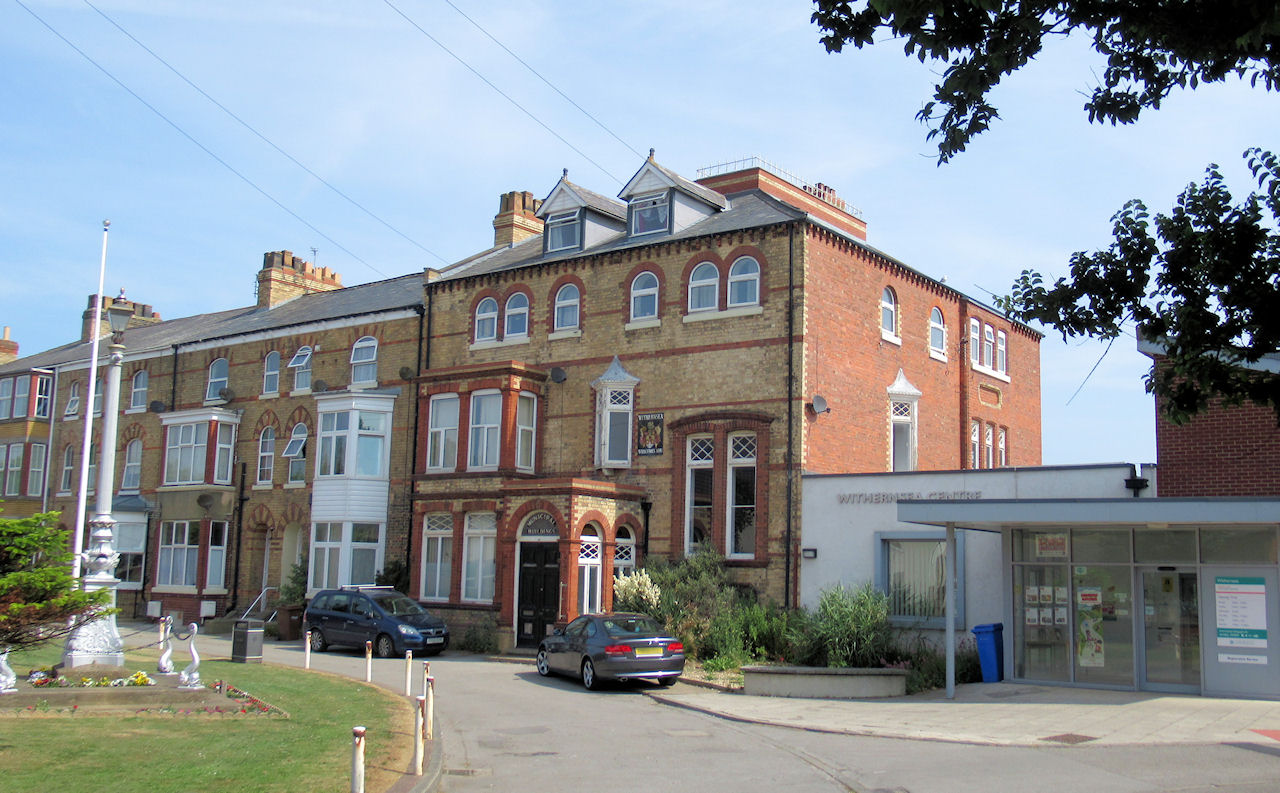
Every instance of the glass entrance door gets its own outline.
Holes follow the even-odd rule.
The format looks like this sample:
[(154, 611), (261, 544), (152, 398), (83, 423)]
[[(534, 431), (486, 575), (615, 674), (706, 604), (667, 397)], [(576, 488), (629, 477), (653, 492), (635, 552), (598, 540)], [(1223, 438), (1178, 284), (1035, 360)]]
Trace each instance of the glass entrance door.
[(1170, 567), (1140, 570), (1143, 603), (1142, 640), (1143, 654), (1141, 685), (1143, 689), (1177, 692), (1199, 692), (1201, 681), (1199, 600), (1196, 570)]

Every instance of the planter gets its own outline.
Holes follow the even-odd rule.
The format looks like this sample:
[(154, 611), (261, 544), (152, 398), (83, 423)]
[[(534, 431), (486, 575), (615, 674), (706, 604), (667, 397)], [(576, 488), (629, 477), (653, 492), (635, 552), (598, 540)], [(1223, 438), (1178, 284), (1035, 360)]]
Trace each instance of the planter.
[(277, 625), (280, 641), (296, 641), (302, 637), (302, 619), (305, 609), (304, 605), (298, 604), (277, 607)]
[(869, 668), (838, 668), (787, 666), (757, 666), (742, 666), (744, 677), (744, 693), (749, 695), (806, 698), (848, 699), (905, 696), (907, 672), (901, 669)]

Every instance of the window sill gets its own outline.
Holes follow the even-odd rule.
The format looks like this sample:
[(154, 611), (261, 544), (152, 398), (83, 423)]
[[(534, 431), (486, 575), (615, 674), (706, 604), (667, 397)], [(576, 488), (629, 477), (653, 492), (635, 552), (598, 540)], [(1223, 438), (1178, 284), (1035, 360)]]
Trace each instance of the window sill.
[(711, 310), (688, 313), (681, 319), (685, 323), (722, 319), (760, 315), (764, 312), (762, 306), (755, 305), (751, 306), (737, 307), (722, 310)]
[(583, 334), (580, 328), (559, 330), (548, 334), (547, 341), (553, 341), (571, 338), (580, 338)]
[(151, 588), (151, 592), (155, 594), (198, 594), (198, 588), (194, 586), (166, 585), (156, 585)]
[(881, 328), (881, 339), (897, 346), (902, 346), (902, 341), (901, 337), (891, 333)]
[(289, 396), (294, 397), (311, 395), (312, 391), (310, 387), (305, 388), (297, 389), (290, 391)]
[(375, 381), (367, 381), (363, 382), (353, 382), (348, 385), (348, 391), (356, 391), (374, 389), (378, 387), (378, 383)]
[(643, 319), (633, 320), (624, 325), (624, 330), (629, 331), (653, 328), (657, 328), (661, 326), (661, 318), (641, 318)]
[(132, 415), (141, 414), (147, 412), (146, 407), (130, 407), (124, 411), (124, 415)]
[(306, 482), (289, 482), (283, 485), (283, 489), (300, 489), (306, 487)]
[(510, 339), (478, 341), (473, 343), (469, 346), (469, 350), (473, 351), (529, 344), (530, 338), (526, 335)]
[(279, 392), (271, 392), (269, 393), (263, 393), (258, 395), (257, 400), (268, 400), (277, 398), (279, 396)]
[(1010, 383), (1011, 379), (1007, 374), (999, 372), (995, 370), (976, 363), (971, 363), (971, 368), (975, 371), (986, 375), (1006, 383)]
[(929, 358), (945, 363), (949, 360), (945, 352), (940, 352), (931, 348), (929, 351)]
[(209, 596), (222, 596), (228, 594), (228, 590), (223, 587), (207, 587), (203, 590), (202, 594)]
[(251, 489), (255, 491), (268, 491), (274, 488), (272, 483), (255, 483)]

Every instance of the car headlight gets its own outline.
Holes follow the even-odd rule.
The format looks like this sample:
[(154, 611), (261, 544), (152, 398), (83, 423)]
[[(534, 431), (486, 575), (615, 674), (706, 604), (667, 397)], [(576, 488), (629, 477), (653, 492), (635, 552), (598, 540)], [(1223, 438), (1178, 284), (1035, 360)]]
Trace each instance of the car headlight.
[(400, 633), (409, 638), (420, 638), (420, 632), (414, 627), (402, 623), (397, 626)]

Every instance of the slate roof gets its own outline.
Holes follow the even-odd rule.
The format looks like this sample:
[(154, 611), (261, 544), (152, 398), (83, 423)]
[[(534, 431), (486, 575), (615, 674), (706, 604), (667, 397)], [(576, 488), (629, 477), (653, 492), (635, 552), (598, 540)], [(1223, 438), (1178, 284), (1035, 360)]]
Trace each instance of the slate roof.
[[(377, 282), (330, 291), (305, 295), (270, 308), (251, 306), (169, 320), (129, 329), (125, 337), (127, 354), (167, 348), (171, 346), (238, 336), (338, 318), (422, 306), (423, 274), (415, 273)], [(30, 355), (0, 366), (1, 374), (88, 360), (92, 343), (77, 341)], [(100, 343), (100, 355), (106, 346)]]

